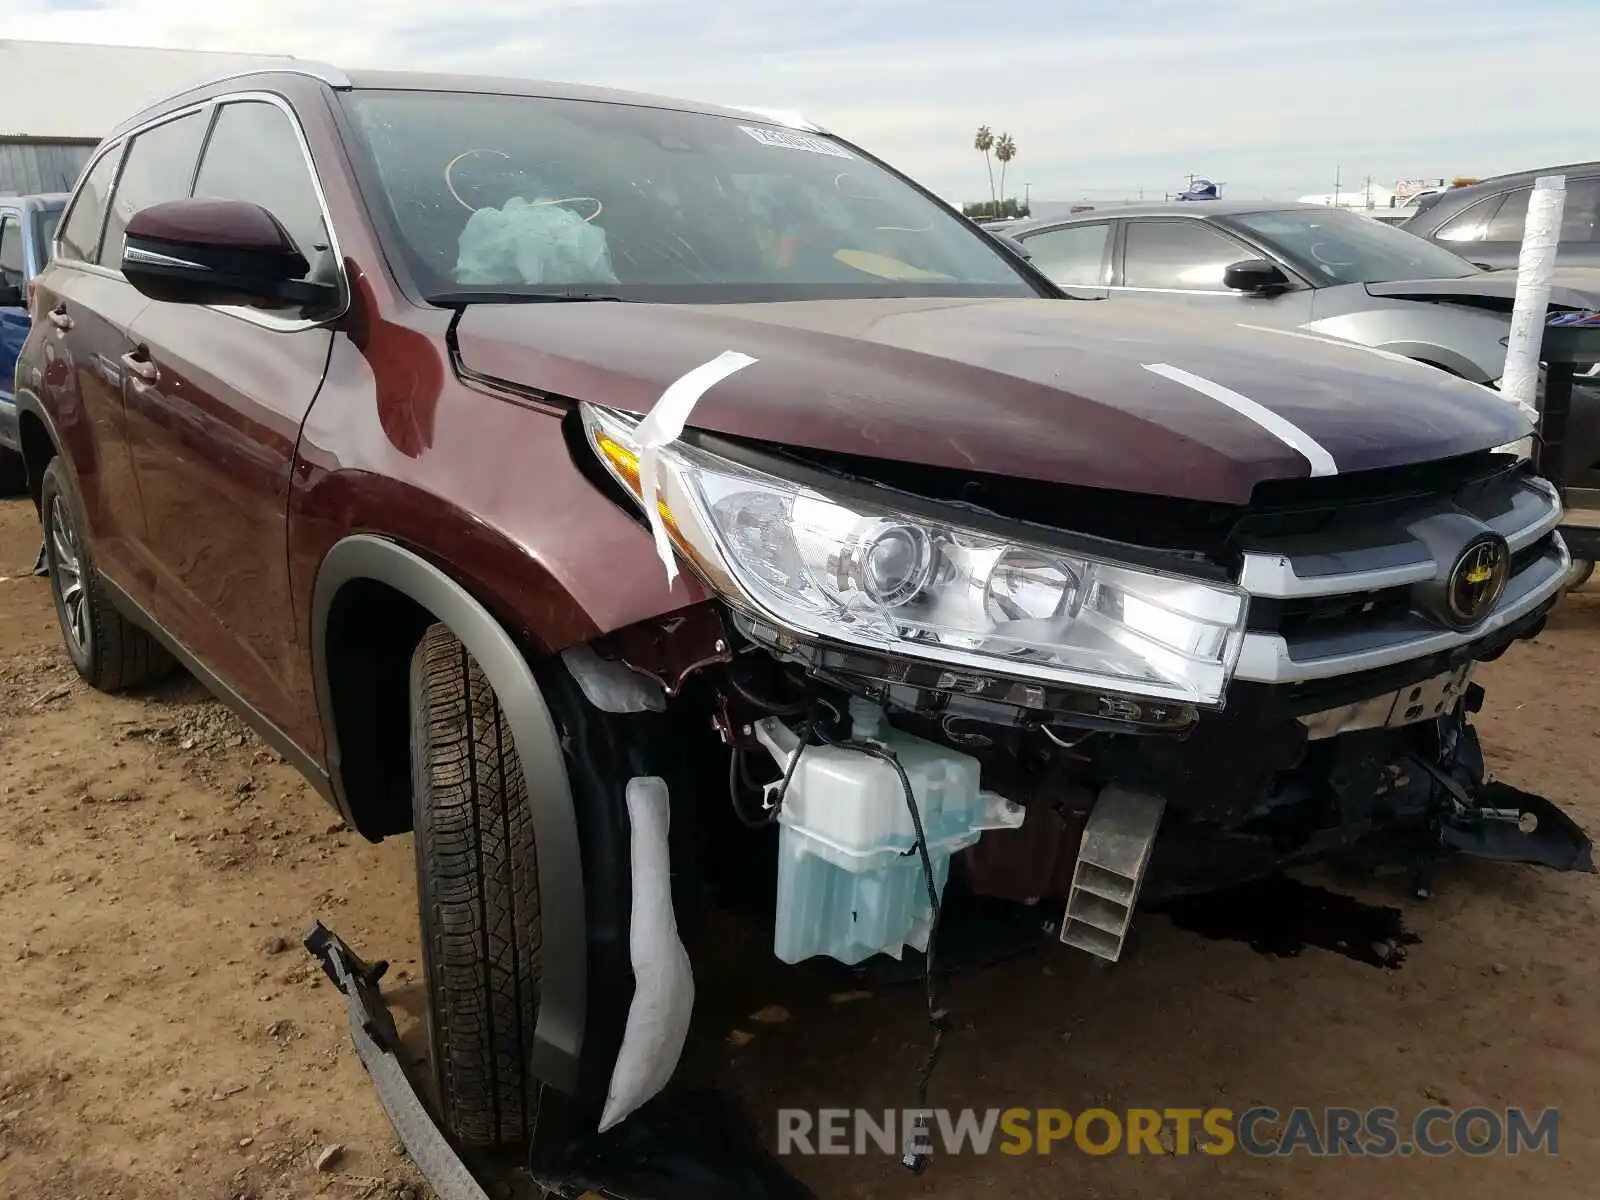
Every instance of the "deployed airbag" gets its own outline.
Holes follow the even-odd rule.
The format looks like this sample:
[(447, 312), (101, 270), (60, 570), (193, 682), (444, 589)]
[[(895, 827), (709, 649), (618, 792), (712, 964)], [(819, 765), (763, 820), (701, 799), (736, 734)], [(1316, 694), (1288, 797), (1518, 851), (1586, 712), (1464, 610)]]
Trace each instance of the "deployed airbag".
[(558, 203), (513, 197), (501, 208), (486, 207), (476, 210), (460, 233), (455, 278), (458, 283), (480, 285), (538, 285), (618, 282), (612, 270), (605, 230)]

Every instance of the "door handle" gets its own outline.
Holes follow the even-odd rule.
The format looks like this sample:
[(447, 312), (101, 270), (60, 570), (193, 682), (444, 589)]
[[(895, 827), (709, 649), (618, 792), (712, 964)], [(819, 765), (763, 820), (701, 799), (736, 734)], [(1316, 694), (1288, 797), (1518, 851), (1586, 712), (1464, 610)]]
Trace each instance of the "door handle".
[(125, 368), (144, 383), (154, 383), (158, 378), (159, 372), (157, 366), (139, 351), (135, 351), (122, 354), (120, 360)]
[(48, 314), (49, 320), (58, 330), (65, 331), (72, 329), (74, 324), (73, 318), (68, 313), (64, 304), (52, 310)]

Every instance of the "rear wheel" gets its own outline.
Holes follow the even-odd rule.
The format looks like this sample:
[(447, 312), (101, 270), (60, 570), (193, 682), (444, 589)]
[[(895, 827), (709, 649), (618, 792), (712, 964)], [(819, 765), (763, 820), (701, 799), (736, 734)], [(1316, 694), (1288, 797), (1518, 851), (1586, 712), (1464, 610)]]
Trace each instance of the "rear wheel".
[(40, 510), (51, 590), (67, 653), (79, 675), (99, 691), (116, 692), (164, 677), (176, 667), (173, 658), (146, 631), (126, 619), (113, 605), (98, 575), (83, 534), (84, 522), (64, 462), (58, 457), (49, 464), (41, 483)]
[(444, 625), (433, 625), (414, 653), (410, 671), (414, 840), (417, 865), (431, 1056), (441, 1111), (450, 1134), (463, 1146), (488, 1150), (530, 1145), (539, 1113), (541, 1086), (529, 1069), (538, 1006), (541, 938), (540, 899), (526, 781), (505, 719), (489, 681), (465, 647)]
[(26, 464), (19, 452), (0, 447), (0, 497), (18, 495), (25, 491), (27, 482)]

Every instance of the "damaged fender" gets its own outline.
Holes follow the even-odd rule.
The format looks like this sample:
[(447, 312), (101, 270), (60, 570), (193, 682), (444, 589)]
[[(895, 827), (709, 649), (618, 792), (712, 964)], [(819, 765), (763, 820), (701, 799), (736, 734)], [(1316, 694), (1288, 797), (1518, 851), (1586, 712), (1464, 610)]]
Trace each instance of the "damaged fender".
[(327, 673), (325, 645), (328, 615), (334, 597), (345, 583), (362, 578), (384, 583), (414, 600), (450, 628), (476, 660), (493, 686), (527, 778), (542, 903), (541, 994), (533, 1045), (529, 1051), (534, 1074), (565, 1093), (576, 1092), (586, 1029), (588, 965), (584, 870), (571, 791), (560, 744), (549, 707), (525, 658), (509, 635), (467, 591), (431, 563), (395, 543), (364, 533), (341, 540), (327, 555), (317, 575), (312, 616), (312, 638), (317, 696), (327, 739), (329, 771), (340, 807), (349, 817), (340, 772), (340, 752)]

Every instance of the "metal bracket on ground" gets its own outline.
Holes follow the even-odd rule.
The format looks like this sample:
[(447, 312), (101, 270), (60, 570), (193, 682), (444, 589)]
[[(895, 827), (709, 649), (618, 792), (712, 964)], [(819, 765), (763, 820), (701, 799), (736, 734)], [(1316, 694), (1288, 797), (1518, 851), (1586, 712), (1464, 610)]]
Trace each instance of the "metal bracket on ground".
[(358, 1055), (372, 1078), (382, 1105), (410, 1157), (440, 1200), (489, 1200), (486, 1193), (446, 1139), (402, 1065), (397, 1053), (400, 1043), (393, 1020), (379, 993), (379, 982), (389, 966), (386, 962), (366, 963), (336, 935), (318, 921), (302, 941), (306, 950), (319, 960), (325, 973), (344, 996), (352, 1035)]

